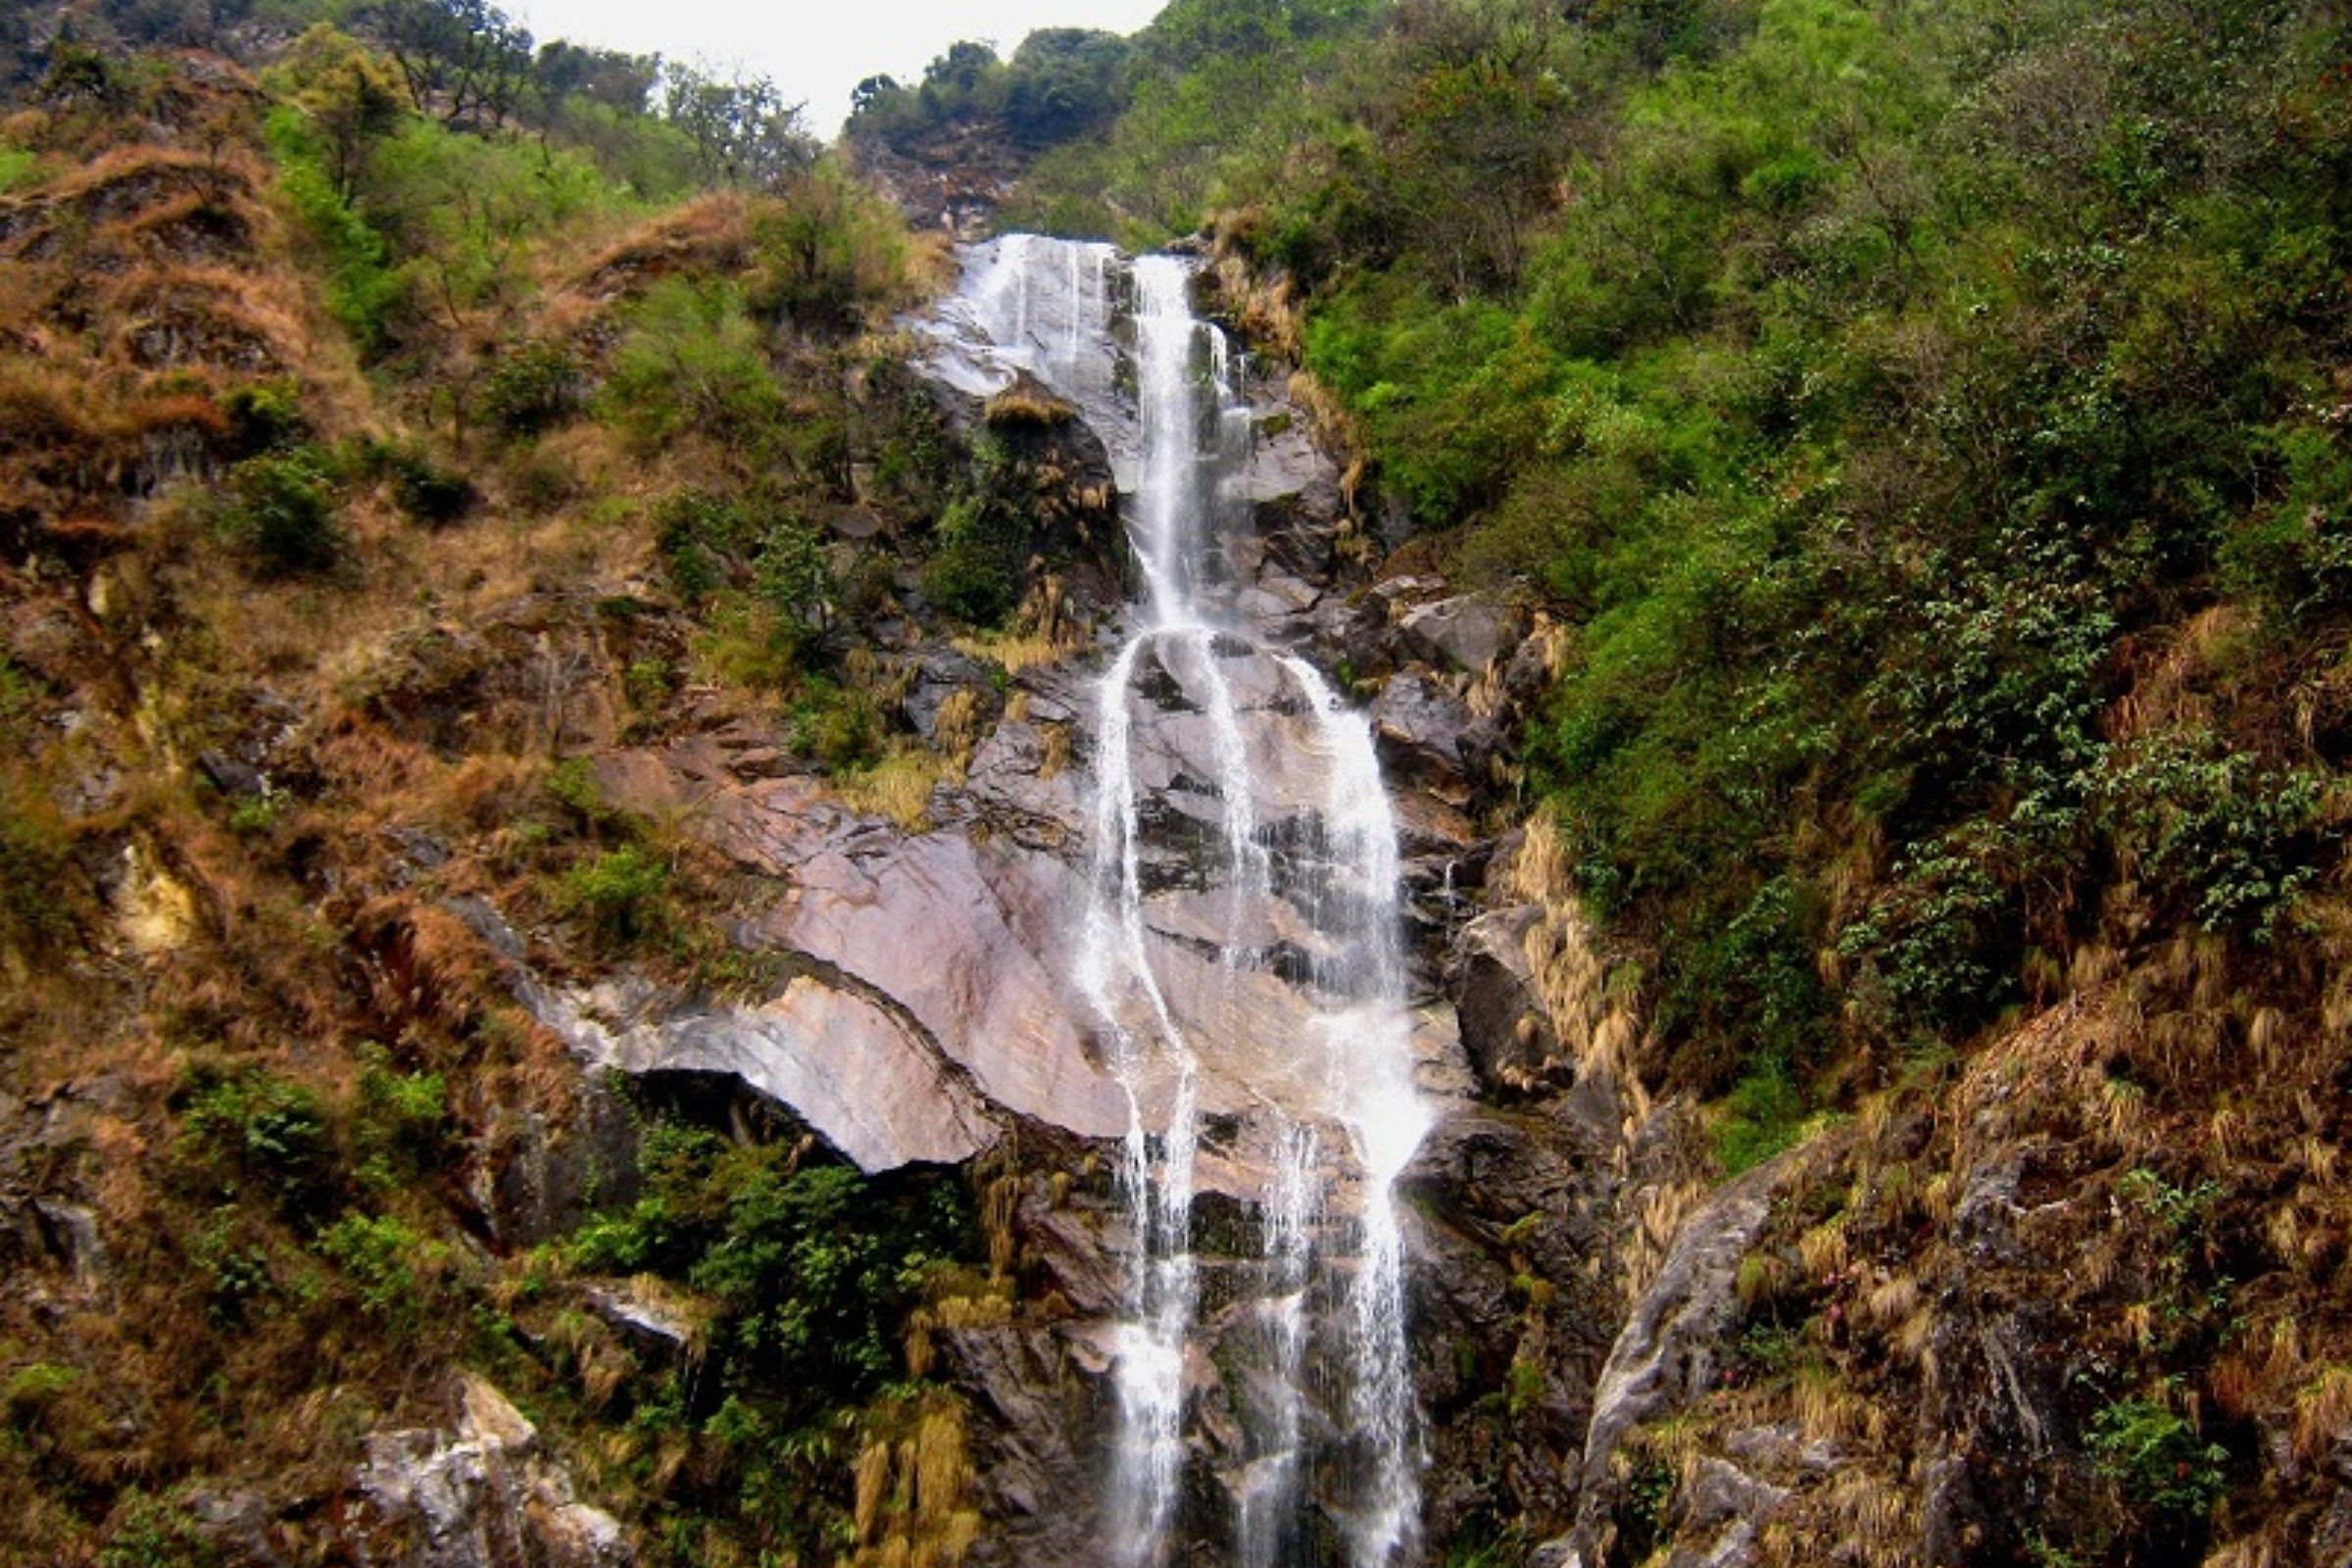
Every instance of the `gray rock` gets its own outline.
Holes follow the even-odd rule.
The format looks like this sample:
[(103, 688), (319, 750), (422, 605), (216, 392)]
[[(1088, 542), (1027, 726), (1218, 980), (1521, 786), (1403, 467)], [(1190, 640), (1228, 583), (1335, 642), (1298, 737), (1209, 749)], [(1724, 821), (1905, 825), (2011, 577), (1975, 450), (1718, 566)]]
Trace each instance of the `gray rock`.
[(1454, 666), (1475, 673), (1483, 670), (1498, 657), (1515, 649), (1527, 632), (1528, 620), (1522, 612), (1480, 595), (1461, 595), (1416, 606), (1403, 612), (1397, 622), (1398, 637), (1409, 654), (1440, 667)]
[(965, 693), (969, 719), (977, 721), (976, 733), (984, 731), (1004, 711), (1004, 700), (988, 668), (967, 655), (951, 647), (927, 646), (909, 662), (907, 687), (900, 708), (908, 726), (927, 743), (939, 745), (941, 710), (959, 693)]
[(1447, 988), (1460, 1015), (1462, 1041), (1483, 1088), (1494, 1094), (1525, 1094), (1570, 1073), (1546, 1008), (1536, 991), (1524, 945), (1525, 934), (1543, 915), (1536, 906), (1522, 906), (1485, 913), (1469, 921), (1457, 932), (1444, 970)]
[(457, 1375), (452, 1428), (400, 1430), (372, 1435), (355, 1482), (360, 1500), (351, 1544), (363, 1568), (624, 1568), (636, 1557), (621, 1528), (608, 1513), (577, 1501), (569, 1476), (541, 1451), (537, 1431), (493, 1385), (468, 1373)]
[(224, 797), (239, 802), (265, 799), (269, 792), (267, 781), (256, 768), (222, 752), (206, 750), (196, 759), (199, 771)]
[(870, 1174), (915, 1162), (959, 1163), (995, 1144), (999, 1130), (965, 1073), (910, 1018), (870, 995), (804, 975), (792, 977), (779, 994), (754, 1005), (669, 999), (624, 977), (584, 991), (543, 995), (533, 1009), (587, 1063), (635, 1075), (657, 1071), (698, 1071), (727, 1074), (789, 1106), (840, 1152)]
[(1633, 1304), (1597, 1380), (1585, 1445), (1576, 1526), (1567, 1539), (1567, 1562), (1598, 1563), (1609, 1517), (1623, 1490), (1613, 1459), (1631, 1433), (1697, 1399), (1714, 1387), (1728, 1330), (1738, 1313), (1736, 1283), (1739, 1264), (1762, 1231), (1773, 1199), (1803, 1152), (1793, 1151), (1722, 1187), (1684, 1221), (1656, 1277)]
[(1471, 739), (1476, 720), (1465, 704), (1442, 689), (1429, 676), (1407, 671), (1388, 680), (1374, 704), (1371, 714), (1382, 761), (1393, 778), (1456, 808), (1468, 805), (1473, 795), (1464, 741)]
[(1790, 1494), (1788, 1490), (1757, 1479), (1720, 1457), (1702, 1457), (1680, 1493), (1675, 1547), (1668, 1559), (1668, 1568), (1746, 1568), (1756, 1560), (1756, 1539), (1760, 1526)]
[(648, 1293), (641, 1283), (588, 1286), (582, 1296), (589, 1310), (636, 1346), (665, 1363), (689, 1359), (697, 1350), (697, 1328), (673, 1304)]

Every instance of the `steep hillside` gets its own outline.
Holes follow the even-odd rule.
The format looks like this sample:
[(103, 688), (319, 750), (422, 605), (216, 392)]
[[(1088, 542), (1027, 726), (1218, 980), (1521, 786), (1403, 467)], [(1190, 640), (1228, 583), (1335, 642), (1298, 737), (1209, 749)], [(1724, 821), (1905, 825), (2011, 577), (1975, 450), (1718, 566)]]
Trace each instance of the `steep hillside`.
[[(913, 818), (970, 738), (926, 742), (898, 716), (925, 639), (983, 690), (991, 666), (946, 649), (947, 631), (1051, 647), (1052, 626), (1012, 618), (1045, 571), (1088, 564), (1068, 533), (1096, 509), (1047, 437), (972, 451), (874, 329), (927, 287), (927, 257), (863, 190), (820, 162), (770, 185), (652, 211), (578, 149), (451, 128), (381, 94), (389, 67), (348, 37), (313, 32), (257, 76), (220, 55), (67, 52), (6, 127), (0, 283), (0, 1503), (10, 1563), (432, 1561), (462, 1545), (542, 1561), (757, 1561), (846, 1534), (858, 1448), (904, 1434), (936, 1463), (961, 1436), (941, 1396), (896, 1376), (905, 1314), (987, 1276), (971, 1188), (952, 1172), (868, 1181), (766, 1106), (682, 1075), (616, 1099), (520, 1005), (506, 978), (514, 956), (545, 977), (632, 972), (715, 995), (752, 994), (778, 977), (724, 931), (741, 877), (680, 826), (610, 805), (589, 760), (623, 744), (716, 736), (751, 769), (808, 775), (834, 800)], [(581, 1232), (589, 1210), (631, 1205), (662, 1218)], [(887, 653), (870, 633), (888, 615), (906, 626)]]

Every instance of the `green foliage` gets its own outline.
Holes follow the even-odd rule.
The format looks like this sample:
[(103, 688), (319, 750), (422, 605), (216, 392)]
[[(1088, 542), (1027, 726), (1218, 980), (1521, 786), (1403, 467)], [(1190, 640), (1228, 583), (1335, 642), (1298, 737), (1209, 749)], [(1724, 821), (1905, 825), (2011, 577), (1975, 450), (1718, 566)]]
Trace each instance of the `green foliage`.
[(742, 1145), (673, 1121), (658, 1121), (643, 1143), (644, 1194), (631, 1207), (585, 1224), (564, 1247), (573, 1268), (612, 1273), (655, 1272), (688, 1285), (719, 1306), (705, 1372), (713, 1400), (727, 1394), (774, 1410), (785, 1428), (872, 1396), (899, 1363), (898, 1331), (936, 1267), (968, 1259), (978, 1232), (959, 1182), (943, 1178), (874, 1179), (842, 1164), (808, 1162), (782, 1144)]
[(996, 626), (1017, 605), (1027, 529), (982, 497), (967, 494), (952, 502), (936, 523), (933, 550), (919, 576), (923, 595), (945, 612), (982, 626)]
[(2162, 1397), (2134, 1397), (2106, 1404), (2094, 1415), (2085, 1440), (2099, 1474), (2116, 1484), (2130, 1504), (2152, 1513), (2189, 1521), (2201, 1520), (2229, 1491), (2229, 1450), (2218, 1444), (2201, 1442), (2195, 1426)]
[(403, 291), (384, 239), (356, 210), (330, 168), (329, 150), (303, 114), (289, 106), (270, 109), (266, 122), (267, 141), (276, 165), (278, 188), (316, 248), (323, 274), (326, 309), (364, 353), (376, 349), (386, 336), (393, 306)]
[(0, 140), (0, 195), (37, 184), (43, 177), (41, 161), (35, 152)]
[(177, 1096), (182, 1144), (224, 1193), (235, 1193), (240, 1182), (250, 1182), (288, 1207), (298, 1208), (314, 1200), (332, 1179), (335, 1155), (327, 1106), (310, 1087), (277, 1076), (255, 1064), (226, 1068), (200, 1061), (186, 1071)]
[(208, 1314), (217, 1327), (231, 1328), (257, 1317), (277, 1293), (276, 1271), (268, 1245), (258, 1237), (250, 1215), (234, 1202), (215, 1207), (191, 1243), (187, 1252), (204, 1286)]
[(2145, 1167), (2134, 1167), (2122, 1178), (2118, 1186), (2178, 1239), (2184, 1240), (2202, 1225), (2209, 1210), (2225, 1196), (2225, 1188), (2210, 1178), (2185, 1189), (2165, 1180), (2158, 1173)]
[(902, 151), (915, 151), (927, 136), (977, 122), (1000, 122), (1015, 141), (1032, 149), (1061, 145), (1102, 126), (1125, 106), (1130, 43), (1114, 33), (1075, 27), (1053, 27), (1030, 32), (1005, 63), (986, 44), (963, 40), (933, 61), (915, 87), (903, 86), (889, 76), (869, 77), (856, 89), (848, 131), (854, 137), (886, 142)]
[(12, 1370), (0, 1385), (0, 1412), (4, 1412), (12, 1425), (22, 1423), (33, 1417), (83, 1382), (83, 1375), (78, 1368), (55, 1363), (36, 1361)]
[(1124, 72), (1126, 106), (1106, 132), (1074, 137), (1045, 153), (1000, 220), (1016, 225), (1054, 216), (1062, 230), (1115, 237), (1145, 247), (1196, 229), (1207, 209), (1221, 197), (1253, 198), (1285, 184), (1286, 165), (1345, 124), (1354, 105), (1334, 106), (1313, 89), (1344, 77), (1351, 50), (1360, 52), (1382, 8), (1366, 0), (1279, 0), (1265, 4), (1237, 4), (1230, 0), (1176, 0), (1134, 39)]
[(464, 517), (479, 499), (472, 483), (460, 472), (439, 466), (418, 445), (407, 444), (392, 446), (381, 455), (396, 505), (411, 518), (429, 527), (440, 527)]
[(872, 699), (861, 691), (815, 679), (805, 682), (791, 713), (794, 748), (814, 758), (832, 771), (847, 770), (872, 762), (878, 757), (882, 736), (881, 717)]
[[(1744, 1166), (1794, 1137), (1816, 1075), (1846, 1045), (1909, 1054), (1958, 1040), (2058, 985), (2048, 956), (2078, 949), (2124, 894), (2150, 931), (2194, 924), (2233, 945), (2277, 948), (2339, 843), (2330, 741), (2283, 722), (2275, 694), (2322, 674), (2352, 599), (2352, 482), (2327, 293), (2342, 275), (2352, 121), (2330, 60), (2343, 34), (2318, 8), (2244, 0), (2123, 15), (2050, 0), (2003, 11), (1830, 0), (1679, 1), (1599, 7), (1445, 4), (1379, 12), (1183, 0), (1138, 38), (1128, 108), (1110, 132), (1049, 153), (1009, 209), (1102, 232), (1185, 231), (1221, 199), (1220, 232), (1299, 288), (1306, 364), (1354, 416), (1382, 490), (1476, 577), (1520, 581), (1570, 621), (1558, 681), (1526, 742), (1533, 786), (1558, 813), (1587, 904), (1641, 953), (1672, 1079), (1732, 1100), (1716, 1122), (1725, 1163)], [(2118, 699), (2192, 617), (2228, 594), (2255, 612), (2191, 680), (2212, 729), (2120, 741)], [(936, 600), (993, 609), (1004, 576), (943, 547)], [(942, 519), (942, 543), (971, 530), (969, 511)]]
[(315, 1243), (319, 1253), (340, 1269), (350, 1282), (362, 1309), (395, 1332), (414, 1331), (433, 1309), (437, 1283), (453, 1261), (449, 1247), (427, 1238), (410, 1224), (392, 1215), (367, 1215), (353, 1210), (322, 1230)]
[(800, 651), (829, 624), (835, 586), (820, 533), (795, 509), (770, 496), (744, 496), (709, 491), (679, 491), (666, 497), (655, 508), (656, 546), (682, 600), (703, 605), (740, 581), (762, 612), (768, 633), (781, 641), (776, 653), (788, 670), (797, 661)]
[(653, 287), (631, 312), (629, 330), (614, 350), (601, 405), (644, 450), (656, 449), (691, 429), (722, 444), (746, 449), (753, 458), (773, 451), (787, 409), (761, 346), (762, 338), (740, 290), (724, 282), (699, 284), (673, 277)]
[(363, 1181), (386, 1191), (433, 1172), (447, 1155), (451, 1127), (446, 1077), (439, 1073), (398, 1071), (380, 1047), (364, 1048), (354, 1116), (354, 1145)]
[(1717, 1161), (1726, 1177), (1736, 1176), (1791, 1147), (1801, 1138), (1807, 1115), (1806, 1105), (1784, 1061), (1772, 1055), (1752, 1061), (1717, 1107), (1709, 1127)]
[(670, 869), (662, 858), (635, 845), (626, 845), (571, 868), (561, 878), (554, 896), (559, 912), (577, 921), (588, 936), (608, 954), (623, 954), (672, 938), (678, 926), (671, 906)]
[(315, 448), (300, 447), (247, 459), (230, 469), (227, 487), (230, 504), (223, 520), (228, 537), (243, 551), (256, 573), (266, 578), (324, 574), (342, 564), (348, 543), (338, 517), (338, 502), (325, 459)]
[(300, 384), (289, 381), (269, 381), (243, 384), (228, 391), (220, 406), (230, 424), (229, 448), (237, 458), (246, 459), (267, 453), (295, 451), (311, 440), (314, 427), (302, 408)]
[(480, 416), (501, 433), (512, 437), (537, 434), (567, 420), (585, 405), (588, 369), (567, 344), (534, 339), (514, 346), (501, 355), (483, 384), (477, 405)]
[(2268, 769), (2246, 753), (2222, 750), (2216, 737), (2165, 737), (2136, 748), (2104, 773), (2100, 801), (2116, 841), (2156, 886), (2173, 890), (2194, 919), (2208, 931), (2244, 934), (2268, 942), (2296, 897), (2319, 877), (2320, 848), (2336, 836), (2325, 821), (2323, 778), (2308, 768)]
[(757, 272), (746, 303), (758, 317), (784, 318), (804, 331), (845, 332), (862, 324), (879, 310), (911, 300), (911, 247), (903, 218), (861, 181), (827, 159), (783, 182), (773, 203), (761, 206), (753, 216)]
[(105, 1544), (98, 1553), (98, 1568), (217, 1568), (221, 1554), (189, 1510), (132, 1488), (117, 1507)]
[(811, 167), (819, 147), (804, 126), (799, 106), (787, 105), (772, 80), (757, 75), (723, 79), (693, 67), (669, 61), (662, 74), (665, 118), (694, 147), (702, 177), (709, 184), (772, 190)]

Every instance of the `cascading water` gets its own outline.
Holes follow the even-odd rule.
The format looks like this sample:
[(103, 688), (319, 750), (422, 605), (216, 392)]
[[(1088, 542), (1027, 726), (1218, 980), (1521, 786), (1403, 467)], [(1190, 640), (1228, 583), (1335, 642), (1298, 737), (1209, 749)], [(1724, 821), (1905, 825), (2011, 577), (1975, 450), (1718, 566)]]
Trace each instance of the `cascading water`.
[[(1428, 1126), (1413, 1081), (1395, 829), (1368, 729), (1304, 660), (1255, 646), (1225, 608), (1220, 525), (1228, 480), (1248, 455), (1251, 421), (1223, 334), (1191, 312), (1189, 264), (1163, 255), (1121, 264), (1109, 248), (1015, 235), (968, 254), (957, 330), (975, 391), (1024, 370), (1080, 407), (1115, 456), (1145, 599), (1099, 686), (1093, 741), (1092, 873), (1075, 969), (1130, 1108), (1119, 1180), (1132, 1230), (1125, 1320), (1115, 1340), (1116, 1435), (1105, 1522), (1107, 1550), (1127, 1568), (1161, 1568), (1178, 1543), (1216, 1535), (1207, 1522), (1185, 1517), (1188, 1401), (1212, 1375), (1199, 1348), (1203, 1284), (1193, 1222), (1208, 1100), (1218, 1096), (1264, 1171), (1255, 1193), (1261, 1234), (1239, 1322), (1220, 1356), (1240, 1385), (1220, 1478), (1232, 1499), (1229, 1538), (1240, 1568), (1299, 1568), (1343, 1555), (1351, 1568), (1400, 1568), (1416, 1559), (1421, 1453), (1405, 1334), (1402, 1238), (1393, 1188)], [(1153, 726), (1189, 726), (1204, 778), (1165, 764)], [(1119, 295), (1131, 301), (1133, 411), (1115, 351)], [(1174, 941), (1175, 906), (1206, 894), (1211, 902)], [(1294, 1010), (1269, 1009), (1272, 985)]]

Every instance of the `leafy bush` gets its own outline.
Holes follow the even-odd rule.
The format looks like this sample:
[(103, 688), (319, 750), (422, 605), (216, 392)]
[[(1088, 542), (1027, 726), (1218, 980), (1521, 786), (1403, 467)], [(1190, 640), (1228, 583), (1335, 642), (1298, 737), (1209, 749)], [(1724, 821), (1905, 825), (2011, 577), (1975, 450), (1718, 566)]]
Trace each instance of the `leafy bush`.
[(98, 1568), (214, 1568), (221, 1561), (220, 1550), (190, 1511), (132, 1488), (117, 1506), (105, 1544), (98, 1553)]
[(670, 906), (669, 868), (662, 859), (633, 844), (602, 855), (566, 872), (558, 886), (555, 903), (562, 913), (580, 922), (592, 940), (609, 953), (626, 953), (672, 936), (676, 925)]
[(202, 1062), (188, 1070), (180, 1089), (180, 1137), (226, 1191), (234, 1192), (237, 1180), (250, 1180), (283, 1202), (296, 1206), (318, 1196), (331, 1177), (335, 1153), (326, 1104), (315, 1091), (254, 1065), (224, 1068)]
[(2107, 1404), (2094, 1415), (2086, 1442), (2099, 1473), (2116, 1484), (2131, 1504), (2149, 1511), (2187, 1520), (2201, 1520), (2228, 1492), (2229, 1451), (2220, 1445), (2201, 1442), (2195, 1426), (2160, 1397), (2135, 1397)]
[(297, 382), (279, 380), (244, 384), (234, 388), (220, 401), (230, 424), (229, 451), (239, 459), (298, 449), (313, 438), (313, 424), (301, 407), (301, 388)]
[(410, 517), (434, 528), (458, 520), (472, 509), (478, 498), (474, 486), (464, 474), (436, 466), (420, 447), (401, 444), (384, 453), (383, 461), (397, 506)]
[(805, 682), (791, 712), (793, 745), (834, 770), (850, 769), (875, 760), (881, 742), (881, 717), (871, 698), (861, 691), (838, 686), (829, 681), (814, 679)]
[(510, 437), (538, 434), (573, 416), (586, 404), (588, 369), (567, 344), (534, 339), (514, 346), (503, 353), (483, 383), (478, 406), (482, 416), (496, 429)]
[(2268, 769), (2249, 754), (2222, 749), (2216, 737), (2165, 737), (2138, 748), (2102, 775), (2100, 802), (2117, 840), (2160, 896), (2167, 897), (2209, 931), (2244, 934), (2266, 942), (2277, 934), (2279, 918), (2319, 876), (2319, 850), (2332, 835), (2323, 819), (2323, 780), (2309, 768)]
[(0, 140), (0, 195), (36, 183), (42, 176), (41, 163), (37, 155), (29, 150)]
[(774, 449), (789, 411), (762, 348), (762, 338), (740, 290), (727, 283), (699, 284), (672, 277), (657, 284), (631, 312), (628, 331), (614, 350), (602, 401), (610, 416), (646, 450), (658, 447), (690, 430), (742, 451), (754, 461)]
[(436, 1170), (446, 1153), (450, 1128), (447, 1080), (441, 1073), (406, 1073), (395, 1069), (380, 1046), (363, 1050), (354, 1124), (354, 1140), (363, 1177), (385, 1188)]
[(760, 1394), (802, 1413), (862, 1397), (881, 1385), (898, 1361), (897, 1331), (934, 1265), (968, 1257), (975, 1229), (960, 1185), (952, 1180), (884, 1182), (838, 1164), (805, 1162), (785, 1145), (737, 1146), (714, 1134), (664, 1121), (652, 1128), (643, 1145), (644, 1195), (631, 1208), (585, 1225), (566, 1246), (573, 1266), (591, 1271), (657, 1272), (682, 1281), (720, 1303), (722, 1317), (713, 1335), (713, 1388)]
[(304, 447), (253, 457), (235, 466), (227, 478), (231, 505), (226, 518), (229, 534), (247, 554), (256, 571), (268, 577), (324, 573), (341, 564), (348, 543), (338, 518), (336, 494), (323, 459), (314, 448)]
[(981, 493), (967, 493), (952, 501), (935, 526), (932, 553), (920, 572), (920, 588), (927, 599), (950, 614), (986, 628), (1000, 624), (1018, 603), (1027, 544), (1027, 527), (1010, 508)]
[(391, 1215), (365, 1215), (355, 1211), (345, 1215), (319, 1233), (316, 1245), (320, 1254), (337, 1266), (353, 1284), (361, 1308), (397, 1332), (415, 1329), (435, 1305), (430, 1298), (454, 1258), (446, 1245), (428, 1239), (407, 1223)]

